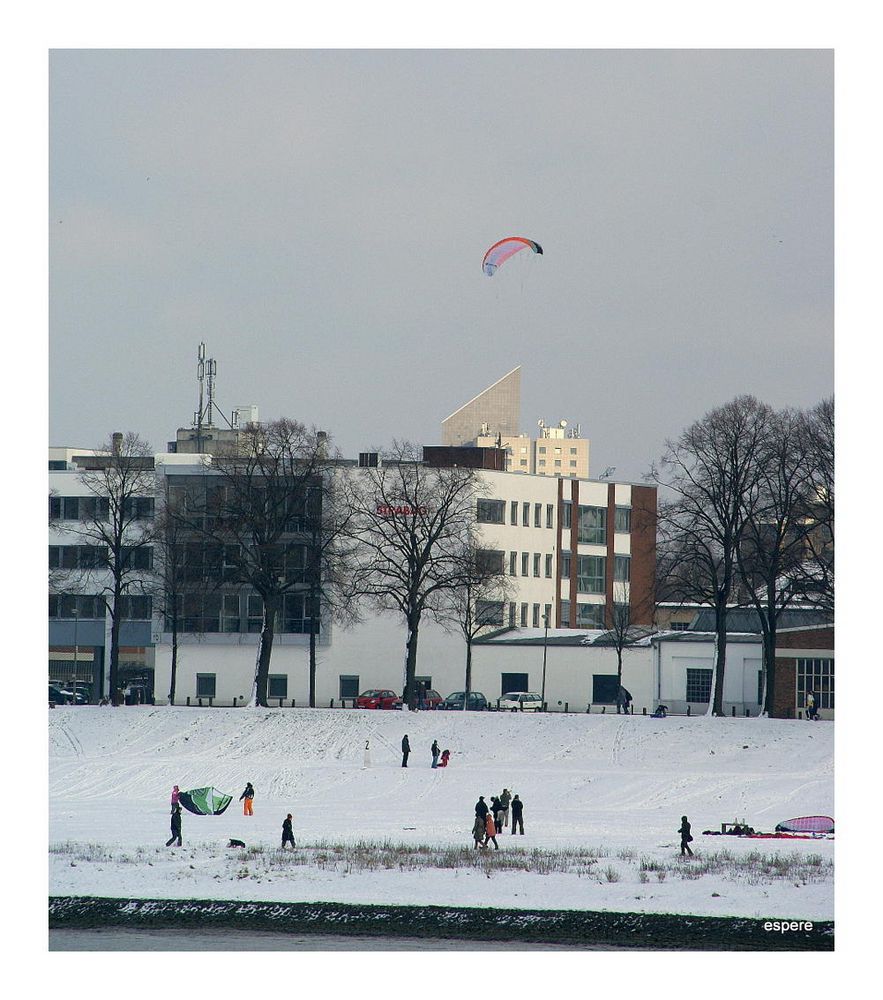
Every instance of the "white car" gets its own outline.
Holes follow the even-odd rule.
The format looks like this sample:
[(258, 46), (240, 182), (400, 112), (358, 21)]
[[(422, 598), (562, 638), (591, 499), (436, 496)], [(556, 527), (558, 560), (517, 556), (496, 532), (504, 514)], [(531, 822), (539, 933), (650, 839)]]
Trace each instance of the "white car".
[(497, 704), (498, 709), (502, 711), (541, 711), (543, 706), (542, 699), (539, 694), (528, 692), (511, 692), (505, 694), (498, 699)]

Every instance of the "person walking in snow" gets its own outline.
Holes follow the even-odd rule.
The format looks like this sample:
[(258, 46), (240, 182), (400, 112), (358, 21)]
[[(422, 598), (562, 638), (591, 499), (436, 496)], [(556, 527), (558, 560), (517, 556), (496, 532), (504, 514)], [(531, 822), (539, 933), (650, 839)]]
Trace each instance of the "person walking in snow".
[(432, 761), (431, 768), (437, 768), (438, 764), (438, 760), (440, 755), (440, 748), (436, 740), (434, 739), (431, 747)]
[(806, 700), (805, 707), (807, 719), (813, 721), (817, 718), (816, 700), (815, 695), (812, 689), (808, 689), (806, 696)]
[(171, 833), (172, 835), (164, 846), (169, 847), (177, 841), (177, 846), (182, 847), (182, 830), (181, 811), (180, 807), (177, 803), (172, 806), (171, 815)]
[(254, 790), (251, 782), (247, 782), (245, 789), (240, 797), (240, 801), (243, 801), (243, 814), (247, 816), (253, 816), (253, 808)]
[(411, 750), (407, 733), (402, 740), (401, 746), (402, 752), (402, 767), (406, 768), (408, 765), (407, 761)]
[(481, 818), (483, 822), (489, 812), (488, 807), (484, 800), (484, 796), (480, 795), (478, 801), (475, 806), (475, 814)]
[(174, 784), (171, 796), (171, 805), (174, 806), (179, 804), (180, 795), (179, 786)]
[(496, 838), (497, 829), (493, 818), (489, 813), (485, 818), (485, 827), (486, 833), (484, 842), (484, 846), (487, 847), (488, 843), (492, 840), (496, 851), (499, 847)]
[(618, 714), (621, 708), (622, 714), (630, 714), (630, 705), (632, 701), (632, 697), (629, 691), (620, 684), (617, 702), (617, 708)]
[(476, 849), (485, 847), (483, 842), (486, 834), (485, 823), (483, 818), (476, 813), (473, 829), (474, 847)]
[(523, 816), (523, 804), (517, 793), (512, 800), (511, 804), (512, 820), (512, 827), (511, 831), (512, 835), (516, 834), (517, 827), (522, 835), (524, 835)]
[(282, 839), (281, 848), (284, 849), (286, 844), (290, 843), (291, 847), (295, 848), (295, 843), (292, 830), (292, 814), (288, 814), (282, 825)]
[(510, 813), (511, 794), (508, 789), (504, 788), (502, 793), (499, 799), (502, 811), (502, 823), (504, 827), (508, 827), (509, 823)]
[(689, 842), (693, 840), (691, 833), (691, 825), (688, 821), (687, 816), (682, 816), (681, 825), (678, 832), (681, 837), (681, 856), (687, 855), (692, 857), (693, 853), (689, 846)]
[(502, 828), (501, 818), (502, 808), (499, 798), (495, 796), (492, 796), (491, 801), (491, 812), (493, 819), (496, 833), (502, 833)]

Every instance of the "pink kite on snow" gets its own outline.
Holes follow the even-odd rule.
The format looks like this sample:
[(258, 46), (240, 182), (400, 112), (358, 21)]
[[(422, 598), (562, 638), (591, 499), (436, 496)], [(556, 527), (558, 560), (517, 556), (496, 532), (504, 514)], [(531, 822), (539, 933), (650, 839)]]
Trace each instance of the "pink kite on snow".
[(827, 816), (807, 816), (791, 819), (777, 824), (775, 828), (776, 832), (824, 833), (834, 833), (834, 819)]

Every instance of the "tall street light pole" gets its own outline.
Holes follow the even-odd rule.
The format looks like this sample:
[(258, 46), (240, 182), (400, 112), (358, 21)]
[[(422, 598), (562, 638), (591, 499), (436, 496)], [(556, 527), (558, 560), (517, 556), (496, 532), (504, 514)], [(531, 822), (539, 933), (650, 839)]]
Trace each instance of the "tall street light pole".
[(76, 705), (78, 658), (78, 608), (73, 608), (74, 624), (74, 659), (73, 682), (72, 688), (73, 692), (73, 704)]
[(541, 700), (545, 712), (545, 693), (546, 675), (547, 653), (548, 632), (549, 626), (548, 614), (544, 613), (543, 617), (545, 629), (544, 634), (543, 657), (542, 687), (541, 692)]

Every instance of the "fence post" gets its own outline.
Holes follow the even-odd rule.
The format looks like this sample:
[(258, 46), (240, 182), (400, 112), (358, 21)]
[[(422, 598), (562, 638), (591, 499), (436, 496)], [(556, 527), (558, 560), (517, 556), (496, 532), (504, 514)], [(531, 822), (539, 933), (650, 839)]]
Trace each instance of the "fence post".
[(237, 704), (237, 696), (234, 696), (233, 701), (233, 706), (234, 708), (238, 707)]
[(564, 705), (564, 710), (565, 714), (567, 714), (569, 710), (569, 702), (565, 702)]
[(213, 707), (213, 697), (209, 697), (208, 702), (209, 700), (209, 706), (207, 707)]
[(736, 713), (736, 709), (735, 705), (736, 704), (732, 705), (732, 717), (736, 718), (735, 717)]
[(190, 708), (191, 702), (190, 696), (187, 696), (186, 701), (186, 706)]
[(750, 717), (750, 712), (748, 708), (746, 706), (745, 711), (745, 717)]
[(688, 703), (687, 707), (686, 714), (688, 717), (691, 715), (691, 707)]
[(644, 707), (642, 709), (642, 715), (645, 716), (647, 715), (647, 709), (648, 708)]

